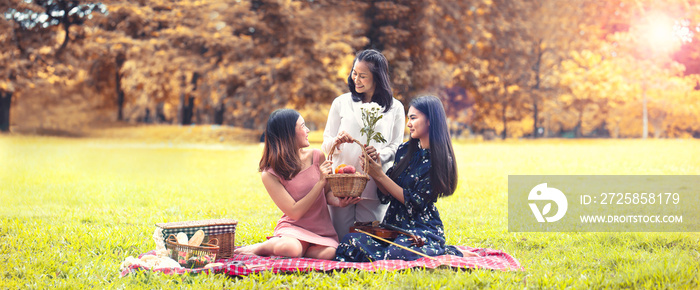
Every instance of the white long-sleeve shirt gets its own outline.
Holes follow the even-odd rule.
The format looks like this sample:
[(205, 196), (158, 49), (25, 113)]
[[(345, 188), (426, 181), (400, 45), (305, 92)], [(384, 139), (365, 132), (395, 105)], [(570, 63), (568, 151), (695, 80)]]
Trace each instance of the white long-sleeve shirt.
[[(339, 133), (344, 131), (363, 144), (367, 143), (366, 136), (361, 135), (360, 131), (363, 125), (360, 107), (363, 102), (354, 102), (350, 93), (346, 93), (336, 98), (333, 102), (330, 109), (323, 139), (322, 150), (328, 155)], [(381, 133), (387, 142), (382, 144), (371, 140), (368, 145), (375, 147), (382, 162), (382, 168), (385, 172), (392, 166), (397, 148), (404, 141), (405, 113), (403, 104), (394, 98), (389, 112), (381, 112), (382, 117), (375, 126), (375, 131)], [(334, 152), (332, 157), (334, 170), (340, 164), (353, 165), (358, 171), (362, 170), (359, 157), (363, 150), (358, 144), (343, 143)], [(378, 199), (376, 185), (373, 179), (370, 179), (361, 197), (374, 200)]]

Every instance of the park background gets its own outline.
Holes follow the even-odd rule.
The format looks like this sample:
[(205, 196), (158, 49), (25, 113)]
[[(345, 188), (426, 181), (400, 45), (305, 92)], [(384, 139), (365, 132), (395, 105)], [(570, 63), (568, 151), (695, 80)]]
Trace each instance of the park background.
[[(700, 235), (696, 233), (512, 233), (507, 229), (507, 176), (515, 174), (700, 174), (700, 5), (697, 1), (555, 1), (551, 0), (305, 1), (109, 1), (11, 0), (0, 2), (0, 178), (0, 288), (20, 289), (73, 288), (441, 288), (698, 288), (700, 284)], [(329, 106), (335, 96), (345, 93), (355, 51), (367, 48), (379, 49), (388, 57), (395, 97), (407, 104), (415, 97), (430, 93), (442, 99), (449, 117), (460, 176), (456, 195), (438, 201), (448, 244), (500, 249), (520, 260), (524, 271), (456, 271), (451, 269), (365, 272), (262, 274), (236, 279), (217, 274), (177, 277), (139, 273), (119, 278), (119, 262), (155, 248), (151, 237), (155, 223), (230, 217), (239, 220), (238, 245), (264, 241), (281, 214), (266, 194), (256, 169), (261, 154), (260, 133), (270, 112), (283, 106), (300, 110), (311, 130), (312, 148), (319, 148)]]
[(700, 3), (692, 0), (655, 1), (635, 0), (595, 1), (496, 1), (492, 0), (400, 1), (205, 1), (111, 1), (9, 0), (0, 5), (0, 124), (1, 131), (77, 134), (91, 126), (121, 122), (157, 124), (216, 124), (261, 131), (270, 112), (283, 106), (301, 110), (312, 130), (323, 128), (332, 98), (348, 91), (346, 82), (355, 52), (368, 47), (380, 50), (388, 57), (395, 97), (406, 104), (418, 95), (433, 94), (444, 100), (454, 136), (509, 137), (700, 137)]

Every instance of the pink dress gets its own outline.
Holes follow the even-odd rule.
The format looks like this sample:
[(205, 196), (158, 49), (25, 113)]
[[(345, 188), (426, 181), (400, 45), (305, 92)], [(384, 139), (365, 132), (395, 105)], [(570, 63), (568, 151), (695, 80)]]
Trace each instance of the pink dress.
[[(337, 248), (338, 244), (338, 238), (331, 221), (326, 199), (325, 192), (322, 192), (304, 216), (298, 220), (294, 220), (285, 214), (278, 220), (277, 225), (274, 230), (274, 237), (280, 236), (291, 237), (313, 244)], [(303, 170), (290, 180), (286, 180), (277, 175), (272, 169), (267, 169), (266, 171), (276, 176), (287, 191), (296, 202), (308, 194), (320, 178), (320, 150), (313, 150), (312, 165), (308, 168)]]

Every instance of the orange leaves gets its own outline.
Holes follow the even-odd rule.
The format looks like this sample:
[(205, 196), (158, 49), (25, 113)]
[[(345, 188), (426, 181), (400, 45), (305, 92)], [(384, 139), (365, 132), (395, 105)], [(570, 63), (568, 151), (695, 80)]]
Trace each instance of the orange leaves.
[(0, 79), (0, 91), (7, 92), (14, 92), (14, 86), (12, 83), (5, 80)]
[[(195, 122), (212, 122), (214, 110), (226, 124), (260, 128), (269, 112), (277, 107), (293, 107), (314, 115), (314, 120), (322, 127), (324, 106), (334, 97), (348, 91), (346, 82), (356, 51), (365, 47), (379, 47), (389, 60), (394, 95), (405, 103), (422, 92), (433, 92), (443, 97), (451, 118), (476, 131), (509, 129), (509, 136), (527, 135), (534, 125), (550, 131), (568, 130), (576, 126), (582, 112), (584, 130), (593, 131), (604, 120), (625, 136), (626, 120), (633, 118), (646, 82), (648, 97), (669, 101), (649, 104), (651, 108), (668, 111), (662, 126), (695, 130), (683, 116), (700, 115), (695, 104), (683, 98), (681, 92), (692, 91), (676, 83), (684, 67), (673, 61), (654, 66), (653, 60), (637, 58), (641, 53), (631, 46), (635, 37), (620, 32), (602, 37), (600, 30), (608, 29), (606, 20), (622, 25), (625, 19), (596, 19), (595, 2), (541, 0), (536, 6), (520, 0), (430, 1), (387, 0), (383, 1), (227, 1), (209, 0), (183, 1), (153, 0), (148, 1), (110, 1), (109, 14), (92, 20), (89, 29), (70, 31), (72, 39), (61, 67), (54, 64), (53, 54), (63, 39), (63, 32), (55, 29), (44, 34), (26, 35), (22, 43), (28, 50), (20, 53), (9, 33), (0, 35), (0, 57), (0, 89), (13, 85), (20, 91), (35, 86), (43, 93), (60, 94), (45, 97), (45, 103), (54, 103), (68, 93), (66, 87), (89, 87), (99, 83), (99, 94), (83, 91), (85, 104), (101, 103), (101, 107), (115, 115), (118, 91), (122, 89), (127, 120), (143, 120), (147, 111), (166, 115), (169, 122), (176, 122), (190, 98), (195, 106)], [(10, 83), (8, 74), (16, 74), (34, 84)], [(20, 54), (23, 61), (41, 64), (37, 66), (17, 65)], [(62, 89), (43, 91), (51, 83)], [(8, 23), (0, 24), (0, 29), (9, 29)]]

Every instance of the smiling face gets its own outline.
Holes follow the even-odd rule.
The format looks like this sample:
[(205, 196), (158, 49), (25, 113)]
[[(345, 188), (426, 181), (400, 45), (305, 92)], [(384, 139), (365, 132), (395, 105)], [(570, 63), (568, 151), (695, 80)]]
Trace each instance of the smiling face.
[(410, 130), (410, 137), (412, 138), (421, 140), (421, 145), (425, 148), (427, 148), (429, 139), (429, 121), (426, 115), (421, 112), (413, 107), (409, 107), (408, 116), (407, 126)]
[(310, 146), (310, 144), (308, 140), (308, 134), (310, 131), (306, 126), (304, 120), (300, 115), (296, 123), (295, 131), (296, 141), (298, 145), (299, 148), (304, 148)]
[(365, 97), (371, 99), (375, 90), (375, 83), (371, 72), (368, 63), (364, 61), (356, 61), (353, 67), (352, 75), (352, 79), (355, 85), (355, 89), (357, 93), (361, 93), (365, 94)]

